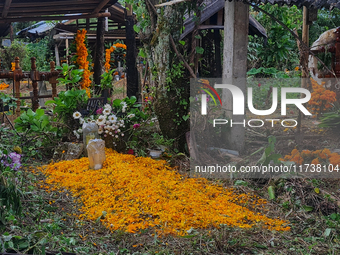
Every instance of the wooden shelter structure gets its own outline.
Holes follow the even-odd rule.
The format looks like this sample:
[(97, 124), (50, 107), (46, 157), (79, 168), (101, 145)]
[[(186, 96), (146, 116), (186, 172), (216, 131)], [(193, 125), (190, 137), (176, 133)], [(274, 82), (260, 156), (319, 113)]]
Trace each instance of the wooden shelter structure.
[[(203, 3), (204, 7), (200, 14), (200, 21), (198, 25), (198, 30), (207, 30), (207, 35), (202, 37), (202, 40), (197, 40), (201, 47), (205, 49), (203, 56), (202, 56), (206, 63), (199, 62), (210, 68), (208, 70), (209, 74), (204, 76), (209, 78), (209, 75), (213, 77), (222, 77), (221, 48), (221, 39), (222, 39), (220, 31), (224, 29), (224, 12), (225, 0), (204, 0)], [(249, 14), (249, 29), (248, 34), (253, 36), (256, 35), (264, 38), (264, 44), (267, 40), (267, 35), (264, 27)], [(186, 15), (184, 22), (184, 31), (180, 37), (182, 41), (185, 38), (191, 38), (191, 34), (194, 30), (196, 25), (194, 19), (193, 15)], [(194, 73), (203, 73), (199, 69), (203, 68), (198, 68)]]
[[(115, 10), (112, 6), (119, 0), (0, 0), (0, 29), (2, 24), (10, 24), (13, 22), (41, 20), (73, 20), (94, 18), (98, 18), (96, 25), (96, 52), (94, 60), (94, 80), (95, 84), (99, 84), (103, 68), (104, 48), (105, 17), (111, 17), (111, 12), (105, 12), (106, 9), (111, 7)], [(130, 40), (127, 44), (127, 62), (130, 66), (127, 70), (127, 76), (128, 96), (136, 95), (138, 90), (136, 62), (135, 35), (133, 28), (134, 23), (134, 19), (132, 11), (124, 11), (124, 21), (126, 25), (126, 38)], [(119, 16), (123, 22), (122, 16), (121, 12)]]

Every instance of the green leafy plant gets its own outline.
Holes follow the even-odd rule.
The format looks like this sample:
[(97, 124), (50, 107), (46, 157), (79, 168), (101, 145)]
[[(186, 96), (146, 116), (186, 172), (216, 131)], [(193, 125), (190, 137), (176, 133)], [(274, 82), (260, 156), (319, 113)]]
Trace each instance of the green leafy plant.
[(4, 227), (6, 223), (6, 218), (10, 215), (20, 216), (22, 209), (21, 201), (22, 195), (21, 191), (18, 187), (20, 173), (17, 172), (21, 165), (21, 160), (20, 162), (21, 155), (14, 152), (10, 153), (6, 150), (0, 150), (0, 204), (0, 229)]
[(273, 159), (274, 164), (277, 164), (282, 163), (278, 160), (283, 156), (280, 154), (275, 153), (275, 149), (276, 137), (274, 136), (269, 136), (268, 139), (268, 144), (266, 148), (264, 150), (262, 157), (258, 160), (257, 164), (268, 165)]
[(15, 57), (19, 57), (20, 61), (23, 61), (25, 58), (27, 54), (26, 48), (24, 43), (16, 40), (13, 42), (12, 42), (10, 46), (6, 46), (2, 49), (0, 51), (0, 57), (5, 66), (5, 67), (7, 70), (11, 70), (11, 63), (15, 61)]
[(6, 94), (2, 93), (0, 93), (0, 104), (2, 103), (5, 108), (6, 105), (9, 109), (11, 108), (15, 108), (17, 105), (16, 101), (17, 99)]
[(102, 77), (100, 87), (103, 89), (112, 89), (113, 87), (113, 83), (112, 85), (113, 79), (113, 74), (115, 71), (115, 69), (113, 69), (108, 72), (104, 72), (101, 76)]
[(87, 103), (88, 99), (88, 97), (85, 90), (80, 90), (73, 88), (71, 90), (65, 91), (60, 92), (57, 98), (54, 98), (54, 100), (49, 100), (44, 104), (54, 104), (55, 107), (53, 111), (57, 116), (58, 119), (62, 119), (66, 125), (71, 123), (69, 122), (73, 120), (73, 113), (77, 110), (84, 109)]
[(45, 113), (43, 109), (37, 109), (35, 113), (30, 109), (28, 109), (27, 112), (22, 113), (14, 122), (15, 122), (15, 127), (17, 131), (22, 132), (30, 133), (31, 132), (43, 133), (52, 132), (54, 133), (57, 132), (57, 128), (50, 125), (50, 121), (49, 116), (45, 115)]
[(63, 67), (57, 66), (56, 68), (57, 70), (61, 70), (63, 77), (56, 79), (63, 85), (71, 85), (71, 87), (77, 86), (79, 81), (82, 79), (83, 71), (83, 69), (75, 69), (75, 65), (69, 65), (65, 63), (61, 66)]

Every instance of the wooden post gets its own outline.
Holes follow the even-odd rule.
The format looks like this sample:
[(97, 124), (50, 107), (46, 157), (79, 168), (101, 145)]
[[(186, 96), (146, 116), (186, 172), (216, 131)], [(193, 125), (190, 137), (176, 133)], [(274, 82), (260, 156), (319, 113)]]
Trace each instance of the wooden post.
[(128, 97), (135, 96), (138, 98), (139, 89), (138, 86), (138, 73), (136, 63), (136, 47), (135, 32), (133, 28), (134, 24), (134, 17), (132, 11), (132, 5), (127, 4), (126, 7), (127, 7), (125, 19), (126, 23), (126, 44), (127, 48), (126, 61), (127, 91), (127, 95)]
[(53, 61), (50, 62), (50, 67), (51, 77), (49, 79), (49, 83), (51, 84), (52, 88), (52, 98), (55, 99), (53, 98), (57, 97), (57, 91), (56, 87), (57, 81), (58, 73), (55, 69), (55, 62)]
[(15, 98), (17, 98), (16, 104), (17, 102), (16, 114), (19, 115), (20, 115), (20, 108), (21, 104), (20, 99), (20, 81), (22, 73), (22, 71), (19, 64), (20, 62), (20, 61), (19, 57), (15, 57), (15, 69), (13, 73), (14, 79), (15, 94)]
[[(249, 7), (241, 2), (232, 2), (226, 1), (225, 4), (224, 39), (223, 62), (223, 84), (232, 84), (240, 88), (244, 95), (246, 95), (246, 83), (247, 61), (248, 32), (249, 18)], [(245, 146), (245, 128), (243, 124), (245, 121), (245, 115), (233, 115), (233, 100), (231, 92), (225, 88), (223, 91), (223, 107), (226, 111), (226, 115), (235, 123), (239, 123), (232, 126), (226, 134), (227, 146), (231, 149), (238, 150), (241, 154), (244, 150)]]
[(10, 23), (10, 41), (13, 42), (14, 40), (14, 38), (13, 25), (14, 24)]
[(58, 47), (57, 42), (55, 45), (55, 51), (56, 63), (59, 67), (60, 65), (60, 61)]
[(37, 58), (33, 57), (31, 59), (31, 76), (33, 91), (32, 109), (34, 111), (36, 111), (39, 107), (38, 89), (37, 85), (38, 85), (37, 81), (39, 80), (39, 73), (36, 69), (36, 59)]
[(68, 60), (69, 50), (69, 42), (67, 36), (65, 40), (66, 54), (66, 63), (69, 64), (69, 58)]
[[(302, 71), (301, 80), (301, 87), (304, 88), (308, 88), (308, 84), (307, 80), (308, 74), (308, 64), (309, 52), (303, 47), (299, 47), (300, 49), (300, 63)], [(308, 14), (308, 10), (304, 5), (303, 10), (303, 17), (302, 38), (302, 42), (308, 46), (309, 48), (309, 27)], [(297, 123), (298, 121), (297, 128), (297, 133), (299, 134), (301, 133), (302, 119), (302, 115), (301, 111), (299, 111), (298, 116)]]
[(221, 77), (222, 75), (222, 71), (221, 54), (221, 38), (220, 31), (219, 29), (215, 29), (214, 32), (214, 40), (215, 54), (216, 72), (215, 76), (217, 77)]
[(97, 26), (96, 41), (96, 48), (95, 52), (96, 52), (94, 60), (94, 81), (95, 85), (100, 85), (101, 77), (101, 76), (103, 72), (104, 49), (105, 45), (104, 44), (104, 29), (105, 18), (98, 18)]
[(90, 27), (90, 23), (89, 25), (90, 21), (89, 23), (89, 18), (87, 18), (86, 21), (86, 30), (89, 31)]

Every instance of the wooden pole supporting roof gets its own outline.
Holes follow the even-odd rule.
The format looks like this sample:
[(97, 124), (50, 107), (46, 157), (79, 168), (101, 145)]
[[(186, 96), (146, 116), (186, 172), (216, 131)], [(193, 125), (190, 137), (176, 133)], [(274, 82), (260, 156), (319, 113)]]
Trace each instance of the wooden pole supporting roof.
[(104, 10), (117, 2), (117, 0), (58, 0), (33, 0), (29, 1), (25, 0), (0, 0), (0, 23), (8, 23), (18, 21), (47, 20), (62, 20), (66, 18), (69, 19), (76, 19), (100, 17), (107, 17), (108, 14), (104, 13)]

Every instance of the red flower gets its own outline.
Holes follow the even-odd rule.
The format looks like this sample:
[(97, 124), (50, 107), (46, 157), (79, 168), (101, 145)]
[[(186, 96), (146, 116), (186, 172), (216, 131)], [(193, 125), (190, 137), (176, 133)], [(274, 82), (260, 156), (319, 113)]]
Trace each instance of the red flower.
[(259, 82), (258, 87), (261, 87), (261, 83), (260, 84)]
[(128, 154), (134, 155), (134, 150), (133, 149), (129, 149), (127, 153)]

